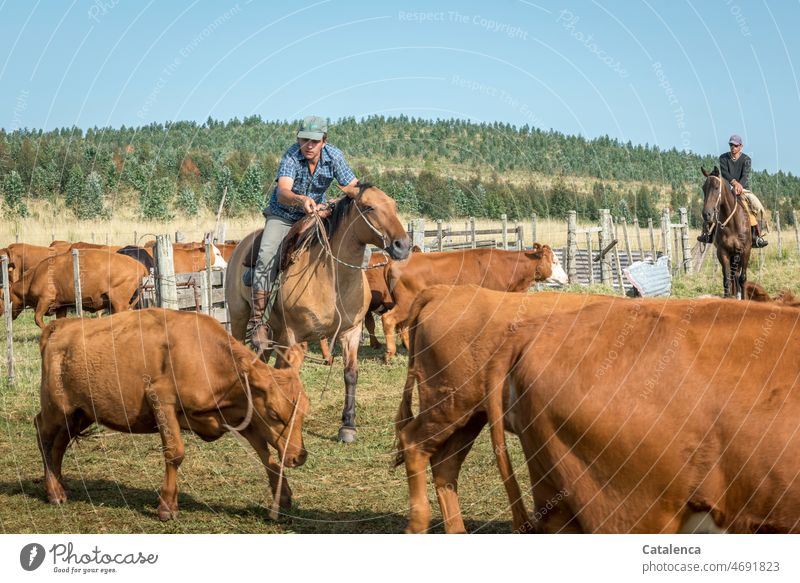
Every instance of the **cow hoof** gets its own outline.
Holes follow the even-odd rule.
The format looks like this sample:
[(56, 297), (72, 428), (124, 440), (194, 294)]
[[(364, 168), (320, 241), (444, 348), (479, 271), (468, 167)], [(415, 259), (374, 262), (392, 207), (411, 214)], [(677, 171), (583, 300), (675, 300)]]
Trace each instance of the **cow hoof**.
[(178, 510), (171, 510), (163, 508), (159, 508), (158, 512), (159, 518), (162, 522), (164, 522), (172, 520), (177, 519), (178, 515)]
[(66, 495), (62, 495), (58, 496), (49, 496), (48, 499), (50, 504), (58, 505), (66, 503), (67, 498)]
[(392, 360), (394, 355), (389, 353), (385, 353), (384, 356), (384, 363), (386, 364), (390, 364)]
[(339, 442), (348, 443), (355, 443), (357, 439), (356, 430), (355, 428), (342, 426), (339, 430), (338, 434), (338, 438)]

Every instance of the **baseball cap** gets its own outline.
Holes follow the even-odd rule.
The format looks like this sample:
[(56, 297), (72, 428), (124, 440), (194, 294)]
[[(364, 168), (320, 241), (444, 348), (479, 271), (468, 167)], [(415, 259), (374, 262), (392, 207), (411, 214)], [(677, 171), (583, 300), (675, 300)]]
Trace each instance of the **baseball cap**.
[(307, 116), (302, 121), (298, 129), (297, 137), (300, 138), (314, 140), (322, 140), (324, 136), (328, 131), (327, 122), (324, 118), (317, 116)]
[(736, 146), (742, 145), (742, 139), (739, 135), (735, 134), (729, 138), (728, 144), (738, 145)]

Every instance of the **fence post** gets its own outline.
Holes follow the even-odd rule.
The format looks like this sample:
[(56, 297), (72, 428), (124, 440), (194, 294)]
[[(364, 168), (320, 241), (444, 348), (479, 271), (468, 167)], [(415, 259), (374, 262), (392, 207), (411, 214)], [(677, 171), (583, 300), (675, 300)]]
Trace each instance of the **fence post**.
[(532, 229), (531, 234), (532, 232), (532, 244), (536, 242), (537, 240), (537, 215), (536, 213), (532, 213), (531, 222)]
[(800, 255), (800, 230), (798, 227), (798, 223), (797, 212), (794, 210), (792, 211), (794, 227), (796, 242), (796, 246), (798, 255)]
[(576, 262), (577, 252), (577, 211), (568, 211), (567, 216), (567, 242), (566, 259), (568, 279), (570, 284), (577, 283), (577, 266)]
[(639, 252), (639, 260), (644, 260), (644, 254), (641, 236), (640, 224), (637, 216), (634, 216), (633, 220), (633, 224), (636, 230), (637, 244)]
[(649, 235), (651, 247), (651, 255), (654, 262), (656, 258), (656, 252), (654, 232), (653, 222), (653, 218), (648, 218), (648, 225)]
[(133, 233), (134, 238), (133, 245), (138, 246), (139, 246), (138, 239), (138, 232), (135, 230)]
[(177, 289), (174, 269), (172, 244), (168, 235), (157, 235), (153, 251), (154, 252), (156, 268), (156, 300), (159, 307), (171, 309), (177, 309)]
[(79, 249), (72, 249), (73, 263), (73, 273), (74, 283), (76, 316), (80, 319), (83, 315), (82, 308), (82, 295), (80, 273)]
[[(612, 237), (610, 213), (609, 209), (600, 209), (600, 252), (602, 253), (612, 241)], [(600, 260), (601, 281), (604, 285), (613, 286), (613, 281), (611, 267), (611, 260), (610, 256), (607, 252)]]
[(9, 260), (8, 256), (4, 254), (1, 258), (2, 272), (2, 285), (6, 335), (7, 355), (7, 376), (9, 384), (13, 384), (15, 379), (13, 345), (12, 318), (12, 307), (10, 293), (10, 286), (8, 270)]
[(685, 273), (690, 274), (693, 272), (693, 259), (691, 253), (691, 247), (689, 241), (688, 210), (684, 207), (679, 208), (680, 217), (680, 221), (682, 225), (681, 230), (683, 265)]
[(592, 232), (588, 230), (585, 234), (586, 238), (587, 253), (588, 261), (588, 271), (589, 283), (590, 285), (595, 283), (594, 273), (593, 266), (592, 257), (593, 253), (592, 242)]
[(502, 231), (502, 241), (504, 250), (508, 250), (508, 231), (507, 216), (504, 212), (502, 215), (501, 213)]
[(775, 211), (775, 221), (777, 236), (777, 245), (778, 259), (782, 258), (782, 243), (781, 220), (780, 213), (779, 209)]
[(669, 209), (662, 209), (661, 225), (662, 237), (663, 253), (668, 256), (670, 264), (674, 263), (671, 251), (672, 242), (670, 236), (670, 216)]
[(437, 250), (441, 252), (444, 250), (443, 233), (443, 223), (441, 219), (437, 219)]
[(205, 295), (203, 296), (203, 300), (206, 305), (205, 308), (205, 312), (209, 315), (213, 315), (213, 301), (212, 268), (212, 259), (213, 253), (211, 249), (212, 245), (213, 233), (208, 233), (205, 237), (205, 264), (204, 287)]
[(476, 235), (475, 218), (471, 216), (469, 220), (470, 222), (470, 236), (471, 248), (476, 248)]
[(516, 230), (517, 250), (524, 250), (524, 229), (522, 223), (516, 223)]
[(628, 259), (628, 265), (634, 262), (633, 261), (630, 242), (629, 235), (627, 227), (627, 220), (623, 215), (622, 220), (623, 235), (624, 239), (625, 249)]
[[(613, 247), (614, 259), (614, 266), (621, 295), (625, 295), (625, 291), (623, 281), (623, 275), (621, 265), (619, 249), (619, 244), (617, 244)], [(611, 230), (614, 234), (614, 239), (618, 241), (618, 237), (616, 225), (614, 224), (613, 217), (609, 214), (609, 220), (611, 223)]]

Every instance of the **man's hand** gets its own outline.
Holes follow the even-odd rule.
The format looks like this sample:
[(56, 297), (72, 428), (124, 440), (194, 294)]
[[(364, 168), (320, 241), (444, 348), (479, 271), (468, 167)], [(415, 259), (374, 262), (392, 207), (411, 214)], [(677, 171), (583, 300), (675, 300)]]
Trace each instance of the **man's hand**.
[(303, 209), (306, 214), (311, 214), (316, 211), (318, 206), (312, 198), (303, 195), (302, 205)]
[(736, 195), (740, 195), (742, 194), (744, 189), (741, 184), (737, 181), (736, 180), (732, 180), (731, 184), (732, 184), (734, 191)]

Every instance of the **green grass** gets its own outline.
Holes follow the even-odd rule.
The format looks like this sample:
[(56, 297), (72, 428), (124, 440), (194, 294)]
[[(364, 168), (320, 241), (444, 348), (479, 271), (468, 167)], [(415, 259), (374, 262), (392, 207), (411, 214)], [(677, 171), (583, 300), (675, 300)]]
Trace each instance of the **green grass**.
[[(164, 469), (158, 435), (127, 435), (103, 429), (72, 445), (65, 456), (64, 471), (71, 498), (64, 506), (47, 505), (42, 481), (43, 471), (31, 420), (38, 411), (39, 360), (38, 345), (39, 332), (28, 312), (14, 323), (16, 383), (0, 385), (0, 532), (13, 533), (398, 533), (405, 527), (408, 497), (404, 468), (392, 468), (394, 432), (393, 422), (407, 371), (404, 352), (389, 366), (382, 364), (382, 352), (362, 345), (358, 391), (359, 442), (350, 446), (335, 442), (341, 413), (343, 389), (341, 359), (331, 369), (308, 361), (301, 374), (312, 405), (303, 430), (309, 457), (305, 465), (286, 472), (294, 493), (295, 507), (277, 523), (265, 519), (272, 500), (264, 472), (253, 451), (230, 435), (210, 444), (185, 433), (186, 458), (179, 472), (180, 518), (164, 524), (157, 519), (156, 504)], [(510, 514), (487, 434), (484, 430), (465, 463), (459, 485), (463, 514), (470, 532), (510, 532)], [(771, 248), (760, 268), (757, 252), (751, 261), (750, 279), (761, 282), (772, 294), (785, 287), (798, 291), (798, 257), (792, 253), (780, 260)], [(708, 256), (702, 273), (674, 279), (674, 296), (721, 295), (721, 277)], [(517, 439), (509, 438), (512, 458), (524, 491), (528, 479)], [(434, 531), (442, 532), (435, 497), (430, 489)], [(589, 290), (575, 286), (568, 291), (612, 292), (597, 285)]]
[[(346, 446), (336, 441), (344, 395), (340, 357), (331, 369), (308, 361), (301, 372), (312, 406), (303, 429), (309, 456), (304, 466), (287, 471), (296, 506), (277, 523), (265, 518), (272, 500), (264, 470), (249, 445), (242, 444), (230, 434), (211, 444), (185, 432), (186, 457), (179, 471), (179, 518), (163, 524), (156, 518), (157, 494), (164, 474), (159, 435), (128, 435), (101, 428), (90, 437), (74, 442), (65, 455), (63, 471), (71, 499), (64, 505), (54, 506), (46, 503), (41, 459), (36, 444), (32, 419), (38, 411), (39, 375), (38, 330), (27, 313), (14, 323), (16, 378), (14, 385), (0, 384), (0, 531), (9, 533), (398, 533), (405, 527), (408, 497), (404, 468), (392, 468), (394, 435), (393, 422), (407, 371), (404, 354), (389, 366), (383, 364), (381, 351), (362, 346), (357, 407), (358, 443)], [(496, 469), (487, 432), (482, 434), (463, 468), (461, 493), (468, 529), (481, 532), (509, 532), (511, 528), (506, 496)], [(513, 443), (516, 468), (526, 474), (519, 447)], [(437, 523), (438, 509), (431, 489), (435, 530), (443, 531)]]

